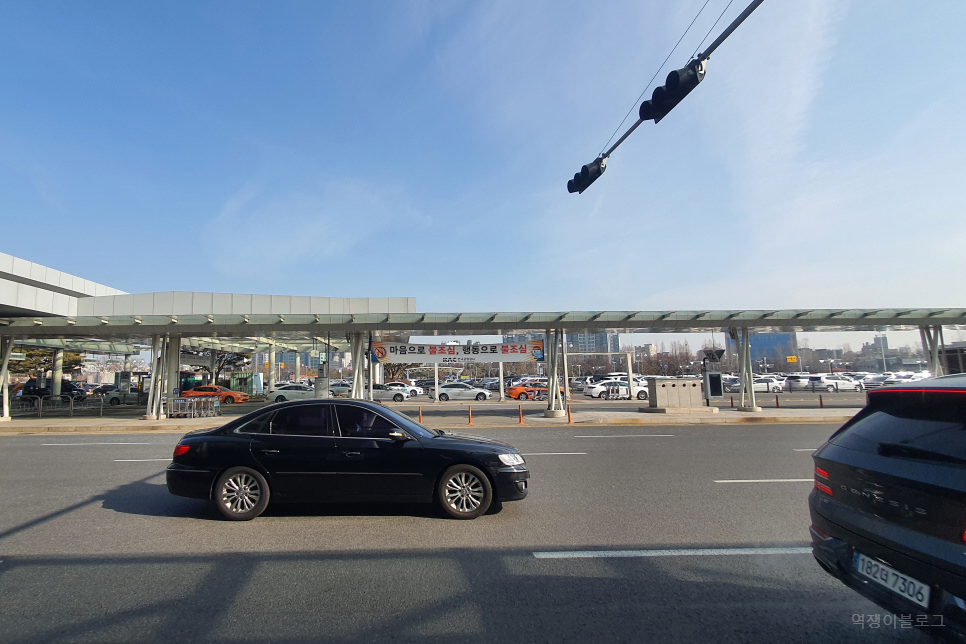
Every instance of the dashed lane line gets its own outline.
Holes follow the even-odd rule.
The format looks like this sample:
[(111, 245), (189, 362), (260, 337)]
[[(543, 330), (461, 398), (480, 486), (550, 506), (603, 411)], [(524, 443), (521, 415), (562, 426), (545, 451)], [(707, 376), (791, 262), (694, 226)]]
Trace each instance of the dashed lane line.
[(666, 557), (683, 556), (746, 556), (767, 555), (812, 554), (812, 547), (773, 547), (771, 548), (721, 548), (687, 549), (623, 550), (601, 551), (555, 551), (533, 552), (534, 558), (549, 559), (592, 558)]

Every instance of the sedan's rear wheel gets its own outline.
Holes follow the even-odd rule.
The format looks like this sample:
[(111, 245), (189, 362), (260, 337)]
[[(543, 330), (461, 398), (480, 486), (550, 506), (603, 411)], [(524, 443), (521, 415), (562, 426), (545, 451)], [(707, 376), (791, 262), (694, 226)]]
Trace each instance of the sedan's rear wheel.
[(438, 499), (445, 513), (452, 518), (459, 519), (473, 519), (485, 513), (491, 505), (493, 496), (492, 487), (486, 475), (478, 468), (468, 465), (457, 465), (447, 469), (441, 477), (437, 492)]
[(403, 402), (404, 398), (403, 394), (399, 393), (393, 395), (393, 401), (399, 403), (399, 402)]
[(607, 398), (607, 390), (605, 389), (606, 390), (602, 390), (598, 396), (598, 398), (603, 399)]
[(835, 390), (835, 386), (833, 385), (829, 385), (825, 388), (829, 392), (834, 392)]
[(439, 394), (438, 400), (442, 402), (445, 402), (449, 400), (449, 396), (444, 393), (440, 393), (442, 394)]
[(112, 406), (116, 406), (120, 405), (120, 399), (115, 397), (110, 399), (110, 405)]
[(215, 504), (223, 516), (230, 520), (251, 520), (263, 513), (268, 504), (270, 495), (268, 484), (260, 473), (247, 467), (235, 467), (227, 470), (219, 477), (215, 487)]
[(280, 395), (275, 398), (275, 402), (278, 403), (285, 402), (286, 400), (286, 398), (282, 395)]
[(773, 393), (780, 393), (782, 390), (782, 388), (777, 386), (772, 389)]
[(517, 399), (520, 400), (526, 400), (529, 398), (526, 392), (522, 392), (518, 395)]
[(637, 399), (639, 400), (643, 400), (647, 399), (647, 392), (645, 391), (639, 391), (637, 394)]

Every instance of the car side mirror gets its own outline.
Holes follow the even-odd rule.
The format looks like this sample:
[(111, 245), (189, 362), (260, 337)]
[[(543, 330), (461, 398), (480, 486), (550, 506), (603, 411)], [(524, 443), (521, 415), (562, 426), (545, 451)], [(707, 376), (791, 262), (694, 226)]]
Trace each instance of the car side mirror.
[(397, 430), (398, 431), (393, 431), (389, 432), (389, 438), (397, 442), (401, 442), (408, 441), (409, 437), (403, 433)]

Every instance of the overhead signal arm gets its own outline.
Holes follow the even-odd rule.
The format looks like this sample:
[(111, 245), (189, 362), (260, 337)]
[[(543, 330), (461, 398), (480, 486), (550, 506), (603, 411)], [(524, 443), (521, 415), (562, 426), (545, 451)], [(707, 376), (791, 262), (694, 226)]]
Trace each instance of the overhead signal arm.
[(671, 71), (668, 75), (665, 84), (654, 89), (651, 98), (641, 104), (638, 112), (639, 118), (612, 146), (600, 155), (591, 163), (583, 166), (567, 184), (569, 193), (581, 193), (603, 174), (609, 157), (623, 141), (645, 121), (653, 119), (656, 125), (704, 79), (706, 68), (706, 62), (714, 51), (764, 0), (754, 0), (711, 44), (707, 49), (693, 58), (684, 68)]

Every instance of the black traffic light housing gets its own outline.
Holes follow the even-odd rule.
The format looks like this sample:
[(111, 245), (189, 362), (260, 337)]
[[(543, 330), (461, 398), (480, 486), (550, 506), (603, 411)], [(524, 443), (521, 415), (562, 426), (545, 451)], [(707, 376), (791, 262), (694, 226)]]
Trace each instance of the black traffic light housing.
[(606, 167), (607, 157), (601, 156), (591, 163), (583, 166), (579, 172), (575, 174), (572, 180), (568, 181), (568, 192), (572, 193), (576, 192), (581, 193), (585, 190), (602, 175)]
[(705, 76), (705, 60), (699, 58), (692, 61), (684, 68), (672, 71), (668, 74), (665, 85), (655, 88), (651, 99), (642, 103), (639, 109), (639, 119), (644, 120), (653, 120), (658, 123), (688, 94), (692, 91)]

